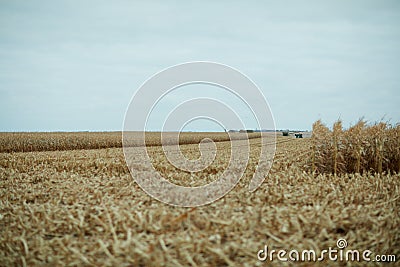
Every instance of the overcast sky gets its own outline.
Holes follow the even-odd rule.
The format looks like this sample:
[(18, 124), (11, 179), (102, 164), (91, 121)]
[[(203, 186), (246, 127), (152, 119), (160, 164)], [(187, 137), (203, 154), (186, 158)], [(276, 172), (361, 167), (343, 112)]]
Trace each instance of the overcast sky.
[[(320, 118), (328, 124), (341, 117), (347, 127), (362, 117), (373, 122), (383, 118), (395, 123), (400, 121), (400, 1), (237, 1), (196, 1), (54, 1), (11, 1), (0, 1), (0, 131), (68, 131), (91, 130), (121, 130), (126, 109), (133, 94), (146, 79), (164, 68), (188, 61), (215, 61), (238, 69), (251, 78), (260, 88), (269, 102), (278, 129), (310, 129), (313, 122)], [(165, 104), (165, 109), (172, 106), (170, 102)]]

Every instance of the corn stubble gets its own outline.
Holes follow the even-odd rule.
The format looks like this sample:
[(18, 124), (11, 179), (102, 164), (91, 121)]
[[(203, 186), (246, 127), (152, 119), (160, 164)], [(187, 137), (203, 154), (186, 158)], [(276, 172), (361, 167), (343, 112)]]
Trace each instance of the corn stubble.
[[(312, 139), (298, 139), (278, 136), (275, 162), (265, 181), (256, 192), (250, 193), (247, 186), (256, 167), (260, 150), (259, 138), (251, 139), (251, 156), (244, 176), (235, 188), (222, 199), (204, 207), (190, 208), (171, 207), (151, 198), (138, 187), (129, 174), (121, 147), (113, 148), (0, 153), (0, 265), (55, 266), (248, 266), (260, 265), (281, 266), (291, 264), (277, 261), (260, 263), (257, 259), (257, 253), (266, 244), (272, 249), (314, 249), (318, 252), (336, 246), (337, 239), (346, 238), (350, 249), (369, 250), (381, 254), (400, 254), (399, 213), (400, 178), (398, 172), (398, 128), (379, 125), (368, 127), (362, 122), (344, 132), (338, 122), (331, 131), (320, 122), (316, 122)], [(217, 178), (223, 171), (230, 157), (230, 142), (218, 142), (216, 160), (206, 169), (198, 173), (181, 172), (169, 164), (158, 146), (149, 147), (149, 153), (156, 168), (165, 177), (176, 183), (187, 186), (201, 185)], [(198, 144), (181, 145), (184, 154), (193, 160), (199, 156)], [(311, 265), (325, 266), (331, 262), (316, 262)], [(349, 265), (363, 266), (366, 262), (353, 262)], [(310, 262), (302, 262), (298, 266), (310, 266)], [(380, 176), (373, 173), (381, 171)]]

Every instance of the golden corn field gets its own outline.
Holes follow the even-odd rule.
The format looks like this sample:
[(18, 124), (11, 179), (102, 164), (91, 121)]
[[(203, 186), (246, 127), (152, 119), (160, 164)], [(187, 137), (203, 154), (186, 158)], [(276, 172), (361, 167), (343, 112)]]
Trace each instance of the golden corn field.
[(400, 124), (393, 126), (383, 122), (368, 126), (365, 121), (360, 120), (357, 124), (343, 131), (341, 121), (337, 121), (333, 126), (332, 131), (320, 121), (314, 122), (313, 129), (313, 171), (324, 173), (331, 173), (335, 174), (342, 173), (360, 173), (369, 172), (382, 174), (382, 172), (400, 172)]
[[(97, 149), (118, 147), (122, 147), (122, 143), (121, 132), (76, 132), (36, 133), (31, 133), (25, 132), (23, 133), (0, 133), (0, 152), (23, 152), (46, 151), (51, 151), (85, 149)], [(192, 133), (184, 132), (179, 135), (180, 144), (197, 144), (203, 139), (211, 136), (217, 142), (230, 140), (228, 133), (209, 133), (205, 132), (197, 133)], [(146, 146), (159, 146), (161, 142), (161, 136), (160, 132), (146, 132)], [(248, 134), (250, 139), (260, 137), (259, 133)], [(136, 146), (140, 145), (134, 140), (131, 140), (129, 145)], [(236, 132), (237, 139), (242, 139), (244, 135)], [(169, 133), (165, 133), (168, 138)]]
[[(272, 168), (261, 187), (253, 193), (248, 192), (248, 185), (256, 166), (260, 149), (260, 134), (255, 133), (250, 140), (251, 155), (245, 174), (236, 187), (223, 198), (209, 205), (195, 208), (183, 208), (166, 205), (148, 196), (133, 180), (126, 165), (121, 145), (121, 133), (1, 133), (0, 139), (0, 266), (293, 266), (292, 262), (262, 262), (257, 259), (257, 253), (267, 245), (272, 249), (303, 250), (313, 249), (317, 252), (336, 246), (336, 241), (341, 238), (347, 239), (349, 249), (370, 250), (375, 254), (400, 256), (400, 211), (399, 128), (385, 124), (366, 125), (363, 121), (345, 131), (338, 121), (331, 130), (318, 121), (314, 125), (312, 138), (298, 139), (277, 135), (276, 142), (277, 150)], [(225, 133), (185, 133), (180, 140), (182, 153), (192, 160), (199, 157), (198, 142), (206, 136), (216, 141), (217, 156), (209, 167), (197, 173), (181, 172), (169, 163), (163, 154), (158, 133), (151, 133), (146, 139), (149, 154), (157, 171), (174, 183), (187, 186), (198, 186), (214, 180), (222, 173), (230, 158), (230, 144)], [(365, 266), (367, 262), (299, 262), (298, 266)], [(375, 262), (368, 262), (373, 266), (381, 266)], [(396, 266), (396, 262), (384, 265)]]

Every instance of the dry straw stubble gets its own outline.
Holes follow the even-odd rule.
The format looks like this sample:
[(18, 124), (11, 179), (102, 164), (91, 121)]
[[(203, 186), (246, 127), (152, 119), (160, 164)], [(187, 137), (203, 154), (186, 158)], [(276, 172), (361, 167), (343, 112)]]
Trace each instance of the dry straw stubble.
[[(249, 266), (259, 265), (280, 266), (285, 263), (277, 261), (260, 263), (257, 259), (257, 252), (266, 244), (272, 249), (314, 249), (318, 252), (336, 246), (337, 239), (345, 237), (351, 249), (369, 249), (375, 253), (400, 255), (399, 212), (400, 178), (398, 174), (384, 174), (377, 176), (371, 173), (351, 174), (338, 172), (336, 176), (326, 173), (315, 175), (307, 172), (313, 154), (309, 148), (313, 145), (315, 158), (328, 157), (326, 168), (333, 172), (332, 157), (331, 131), (321, 124), (315, 124), (322, 128), (316, 135), (317, 139), (298, 139), (278, 136), (276, 158), (267, 179), (255, 193), (248, 192), (248, 184), (256, 167), (260, 141), (256, 138), (250, 141), (252, 147), (249, 165), (243, 178), (235, 188), (222, 199), (210, 205), (193, 209), (186, 209), (168, 206), (153, 199), (143, 192), (130, 177), (121, 148), (91, 149), (56, 151), (0, 153), (0, 265), (55, 266)], [(180, 174), (159, 155), (160, 148), (153, 146), (151, 153), (154, 162), (165, 177), (173, 172), (175, 180), (186, 185), (196, 184), (202, 179), (218, 175), (223, 171), (224, 161), (230, 159), (223, 153), (216, 158), (216, 164), (198, 174)], [(198, 144), (182, 146), (186, 155), (198, 155)], [(217, 143), (218, 151), (229, 151), (230, 142)], [(360, 168), (366, 168), (368, 160), (362, 153)], [(311, 265), (326, 266), (332, 262), (316, 262)], [(354, 262), (349, 265), (364, 266), (365, 262)], [(384, 150), (383, 159), (387, 158), (391, 152)], [(310, 266), (310, 262), (302, 262), (298, 266)], [(320, 169), (323, 165), (318, 161), (315, 166)], [(343, 145), (339, 147), (338, 153), (343, 153)], [(399, 132), (389, 129), (392, 136)], [(394, 142), (394, 138), (383, 143)], [(389, 151), (397, 151), (395, 146)], [(383, 160), (382, 169), (386, 166)]]

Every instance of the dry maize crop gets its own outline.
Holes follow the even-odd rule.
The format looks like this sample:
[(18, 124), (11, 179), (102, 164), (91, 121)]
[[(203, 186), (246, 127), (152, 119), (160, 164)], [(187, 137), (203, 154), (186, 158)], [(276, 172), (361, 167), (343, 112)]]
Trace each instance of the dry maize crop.
[[(121, 132), (94, 132), (90, 133), (86, 132), (66, 132), (44, 133), (37, 132), (33, 133), (23, 132), (25, 133), (0, 133), (0, 152), (22, 152), (45, 151), (70, 150), (81, 149), (96, 149), (105, 148), (122, 147), (122, 143)], [(212, 136), (213, 140), (218, 141), (225, 141), (230, 140), (228, 133), (209, 133), (205, 132), (197, 133), (193, 133), (181, 132), (179, 138), (180, 144), (194, 144), (199, 142), (204, 138)], [(158, 132), (146, 132), (146, 146), (159, 146), (161, 142), (161, 134)], [(255, 138), (260, 137), (260, 133), (250, 133), (248, 138)], [(234, 133), (235, 139), (242, 139), (244, 134)], [(134, 140), (130, 140), (129, 145), (136, 146), (140, 145)], [(165, 133), (168, 138), (169, 133)]]
[(395, 126), (382, 122), (372, 125), (368, 125), (365, 121), (361, 120), (355, 125), (346, 130), (343, 130), (341, 121), (337, 121), (333, 126), (332, 131), (319, 120), (313, 124), (313, 145), (312, 149), (313, 157), (313, 171), (322, 172), (329, 172), (334, 174), (341, 173), (361, 173), (370, 171), (374, 173), (391, 172), (400, 172), (400, 123)]
[[(133, 180), (126, 165), (121, 144), (121, 133), (2, 133), (0, 137), (0, 266), (292, 266), (292, 262), (270, 261), (262, 262), (257, 259), (257, 253), (267, 245), (270, 249), (303, 250), (313, 249), (317, 252), (336, 246), (338, 238), (347, 239), (349, 249), (370, 250), (375, 254), (396, 255), (397, 261), (400, 255), (400, 177), (398, 168), (399, 128), (379, 125), (368, 127), (360, 124), (344, 132), (338, 122), (331, 131), (317, 121), (312, 138), (297, 139), (278, 135), (276, 141), (277, 148), (273, 166), (260, 188), (251, 194), (247, 187), (258, 162), (260, 139), (256, 134), (250, 139), (251, 155), (245, 174), (236, 187), (223, 198), (209, 205), (195, 208), (183, 208), (166, 205), (148, 196)], [(208, 168), (197, 173), (178, 172), (166, 159), (159, 144), (159, 134), (153, 133), (153, 137), (145, 142), (152, 145), (147, 149), (158, 172), (175, 183), (188, 186), (196, 186), (214, 181), (225, 168), (230, 154), (230, 141), (226, 141), (226, 134), (208, 133), (187, 133), (180, 141), (183, 154), (192, 159), (200, 157), (197, 142), (206, 136), (216, 140), (217, 156)], [(338, 265), (365, 266), (366, 262), (334, 262), (326, 260), (322, 262), (299, 262), (299, 266), (327, 266)], [(380, 264), (370, 261), (371, 266)]]

